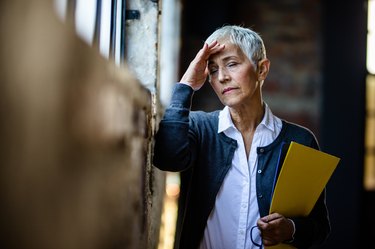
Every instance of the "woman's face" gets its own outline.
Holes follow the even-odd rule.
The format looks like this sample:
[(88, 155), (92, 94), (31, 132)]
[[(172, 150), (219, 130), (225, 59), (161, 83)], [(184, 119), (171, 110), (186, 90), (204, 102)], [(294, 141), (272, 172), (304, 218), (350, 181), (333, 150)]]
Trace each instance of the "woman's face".
[(208, 61), (209, 81), (220, 100), (224, 105), (235, 108), (235, 107), (262, 101), (261, 96), (261, 80), (258, 79), (259, 75), (255, 67), (238, 46), (230, 43), (225, 43), (225, 49), (211, 56)]

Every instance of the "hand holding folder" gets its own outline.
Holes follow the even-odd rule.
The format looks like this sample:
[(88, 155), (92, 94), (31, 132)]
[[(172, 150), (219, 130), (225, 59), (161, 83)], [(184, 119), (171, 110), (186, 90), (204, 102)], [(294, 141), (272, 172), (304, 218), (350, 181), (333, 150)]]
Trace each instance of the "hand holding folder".
[[(279, 213), (286, 217), (298, 217), (308, 216), (313, 208), (323, 190), (338, 164), (341, 158), (339, 158), (315, 149), (291, 141), (291, 143), (283, 161), (282, 160), (284, 156), (282, 154), (278, 167), (282, 164), (280, 172), (275, 184), (270, 209), (270, 213)], [(284, 244), (279, 244), (275, 246), (265, 247), (271, 249), (280, 249), (295, 248), (290, 245)]]

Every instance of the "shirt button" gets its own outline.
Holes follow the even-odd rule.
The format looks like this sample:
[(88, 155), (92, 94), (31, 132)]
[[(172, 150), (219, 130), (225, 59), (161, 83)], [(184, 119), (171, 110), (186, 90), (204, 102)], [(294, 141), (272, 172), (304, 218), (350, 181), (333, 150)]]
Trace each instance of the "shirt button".
[(257, 172), (259, 174), (263, 173), (261, 172), (263, 171), (259, 169)]

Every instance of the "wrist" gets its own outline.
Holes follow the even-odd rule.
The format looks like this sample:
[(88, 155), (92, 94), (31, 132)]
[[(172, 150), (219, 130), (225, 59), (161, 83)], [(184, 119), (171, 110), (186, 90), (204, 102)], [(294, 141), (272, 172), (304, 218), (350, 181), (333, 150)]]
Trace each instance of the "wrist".
[(186, 85), (188, 86), (194, 90), (195, 91), (199, 90), (201, 87), (197, 87), (190, 83), (185, 82), (181, 80), (182, 81), (178, 83)]
[(194, 90), (194, 89), (190, 83), (180, 82), (178, 82), (178, 83), (188, 86)]
[(283, 241), (286, 243), (291, 243), (293, 242), (295, 238), (294, 237), (296, 230), (294, 221), (291, 219), (287, 218), (290, 222), (292, 226), (292, 231), (291, 238), (289, 240)]

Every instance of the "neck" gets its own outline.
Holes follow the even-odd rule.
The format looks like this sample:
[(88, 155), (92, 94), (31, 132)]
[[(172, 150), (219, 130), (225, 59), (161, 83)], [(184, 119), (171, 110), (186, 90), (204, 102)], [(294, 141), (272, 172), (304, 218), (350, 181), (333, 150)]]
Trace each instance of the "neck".
[(261, 102), (260, 103), (250, 108), (248, 107), (230, 108), (230, 112), (232, 120), (237, 129), (243, 134), (249, 132), (253, 132), (262, 120), (265, 112), (264, 108), (264, 104), (265, 103)]

